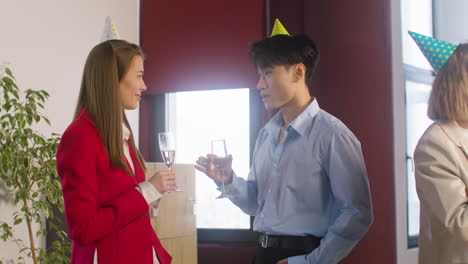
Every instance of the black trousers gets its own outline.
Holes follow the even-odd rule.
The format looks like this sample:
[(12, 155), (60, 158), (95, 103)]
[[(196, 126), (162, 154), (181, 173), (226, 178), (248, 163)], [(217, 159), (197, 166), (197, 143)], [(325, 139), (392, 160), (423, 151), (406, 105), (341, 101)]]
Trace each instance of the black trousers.
[(290, 257), (300, 255), (308, 254), (311, 252), (307, 252), (303, 250), (292, 249), (274, 248), (263, 248), (259, 246), (258, 246), (256, 251), (256, 255), (254, 259), (253, 260), (252, 264), (275, 264), (281, 260)]

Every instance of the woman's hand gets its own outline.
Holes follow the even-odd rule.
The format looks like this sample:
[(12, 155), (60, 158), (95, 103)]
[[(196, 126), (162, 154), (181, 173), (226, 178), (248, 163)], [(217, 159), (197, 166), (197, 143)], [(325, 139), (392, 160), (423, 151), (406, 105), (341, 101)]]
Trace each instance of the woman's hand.
[(159, 170), (148, 180), (157, 190), (161, 194), (165, 193), (169, 191), (173, 191), (177, 189), (176, 182), (176, 175), (175, 171), (169, 170)]

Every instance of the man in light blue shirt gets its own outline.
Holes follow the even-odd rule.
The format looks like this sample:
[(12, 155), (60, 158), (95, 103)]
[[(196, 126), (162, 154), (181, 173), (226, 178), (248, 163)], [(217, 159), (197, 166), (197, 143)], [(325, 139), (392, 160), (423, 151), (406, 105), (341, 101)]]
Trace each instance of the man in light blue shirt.
[(319, 58), (319, 52), (314, 42), (304, 35), (277, 35), (252, 44), (250, 52), (253, 62), (259, 73), (258, 89), (266, 109), (279, 109), (279, 111), (260, 131), (256, 142), (251, 169), (247, 180), (237, 176), (231, 167), (232, 156), (228, 158), (223, 168), (215, 165), (216, 156), (210, 155), (198, 158), (196, 168), (206, 174), (218, 183), (225, 182), (225, 190), (229, 199), (247, 214), (255, 216), (253, 229), (260, 233), (259, 245), (254, 263), (261, 264), (313, 264), (337, 263), (347, 255), (368, 230), (373, 221), (372, 205), (367, 174), (359, 142), (353, 134), (339, 119), (320, 109), (316, 98), (310, 97), (309, 88), (312, 80), (311, 76)]

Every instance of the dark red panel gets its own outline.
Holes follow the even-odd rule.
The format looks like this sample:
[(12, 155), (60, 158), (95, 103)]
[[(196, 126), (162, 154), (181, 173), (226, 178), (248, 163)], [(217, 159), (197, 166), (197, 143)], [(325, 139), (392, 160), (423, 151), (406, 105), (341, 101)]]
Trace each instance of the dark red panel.
[(146, 161), (150, 161), (150, 155), (151, 151), (150, 148), (153, 144), (152, 139), (154, 138), (150, 136), (150, 129), (152, 125), (151, 110), (151, 101), (149, 97), (143, 96), (140, 102), (140, 108), (139, 117), (140, 121), (139, 124), (139, 149), (142, 155)]
[(203, 264), (215, 264), (219, 263), (226, 264), (251, 264), (255, 255), (256, 249), (256, 245), (251, 245), (239, 243), (238, 244), (228, 243), (214, 243), (210, 244), (198, 244), (198, 263)]
[(305, 1), (305, 32), (316, 41), (321, 51), (321, 59), (318, 66), (311, 91), (317, 98), (322, 108), (341, 119), (355, 134), (361, 142), (370, 181), (374, 210), (374, 223), (365, 237), (342, 263), (396, 263), (395, 195), (393, 157), (393, 145), (392, 76), (391, 68), (390, 21), (390, 0), (341, 1), (335, 0), (324, 1), (320, 0)]
[(275, 19), (278, 18), (282, 23), (290, 34), (293, 35), (301, 33), (304, 33), (304, 0), (290, 0), (286, 1), (282, 0), (268, 0), (270, 8), (269, 13), (269, 23), (268, 36), (270, 36)]
[(148, 93), (154, 94), (177, 91), (220, 89), (256, 87), (257, 75), (249, 60), (248, 53), (248, 43), (262, 38), (264, 30), (264, 3), (260, 0), (221, 1), (217, 0), (179, 1), (165, 1), (141, 0), (141, 44), (147, 58), (145, 65), (145, 78), (148, 88)]

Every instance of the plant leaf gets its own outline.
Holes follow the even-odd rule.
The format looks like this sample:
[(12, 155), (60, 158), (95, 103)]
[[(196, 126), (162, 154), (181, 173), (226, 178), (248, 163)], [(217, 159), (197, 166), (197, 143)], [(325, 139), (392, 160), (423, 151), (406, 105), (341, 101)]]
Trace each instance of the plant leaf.
[(15, 78), (14, 77), (11, 71), (7, 66), (5, 69), (5, 71), (11, 78)]
[(14, 225), (16, 225), (20, 224), (23, 220), (22, 218), (18, 218), (14, 221)]

